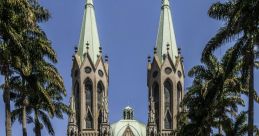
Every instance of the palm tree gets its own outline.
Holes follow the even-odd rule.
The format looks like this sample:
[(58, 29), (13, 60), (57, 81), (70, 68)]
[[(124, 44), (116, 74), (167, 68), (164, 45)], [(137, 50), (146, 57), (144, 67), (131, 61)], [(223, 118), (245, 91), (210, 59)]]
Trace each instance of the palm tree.
[[(29, 98), (30, 104), (31, 107), (34, 113), (34, 121), (35, 127), (34, 129), (36, 136), (40, 136), (41, 134), (41, 130), (43, 126), (47, 127), (48, 131), (50, 135), (54, 135), (55, 134), (50, 121), (48, 117), (50, 116), (51, 118), (54, 116), (58, 118), (63, 118), (63, 112), (68, 113), (69, 109), (66, 105), (61, 102), (63, 98), (63, 95), (65, 95), (65, 91), (64, 86), (59, 80), (63, 78), (59, 77), (59, 78), (55, 77), (58, 76), (56, 69), (50, 65), (49, 64), (45, 66), (41, 66), (39, 67), (44, 68), (40, 70), (49, 71), (44, 75), (45, 74), (40, 74), (33, 77), (34, 84), (38, 84), (38, 88), (45, 92), (49, 97), (51, 102), (51, 104), (42, 97), (41, 93), (36, 93)], [(54, 108), (54, 112), (52, 111)], [(44, 81), (46, 82), (41, 82)]]
[(31, 110), (27, 109), (28, 105), (29, 105), (27, 97), (28, 94), (29, 96), (29, 91), (30, 93), (28, 86), (23, 79), (22, 79), (18, 76), (12, 76), (10, 79), (10, 83), (11, 99), (15, 104), (15, 108), (12, 112), (11, 114), (12, 116), (12, 124), (18, 118), (20, 123), (22, 124), (22, 128), (23, 136), (27, 136), (27, 122), (30, 123), (32, 122), (32, 118), (27, 117), (27, 114), (31, 113)]
[[(234, 120), (231, 118), (226, 119), (222, 124), (224, 131), (226, 136), (245, 136), (248, 131), (247, 116), (247, 112), (242, 112), (238, 114), (239, 115), (234, 116)], [(256, 132), (258, 136), (258, 130), (255, 125), (254, 127), (255, 129), (253, 130), (255, 134)], [(215, 135), (217, 136), (220, 134)]]
[(3, 92), (3, 97), (5, 105), (5, 115), (6, 119), (5, 123), (6, 129), (6, 134), (7, 136), (11, 136), (11, 120), (10, 103), (10, 96), (8, 80), (9, 70), (9, 62), (7, 58), (6, 46), (7, 45), (2, 42), (0, 44), (1, 47), (0, 48), (0, 65), (1, 75), (5, 76), (4, 77), (4, 80), (5, 84), (3, 88), (4, 94)]
[(209, 16), (215, 19), (220, 20), (225, 22), (224, 26), (220, 28), (219, 32), (212, 38), (206, 46), (203, 52), (203, 59), (204, 59), (215, 50), (220, 47), (224, 44), (233, 41), (237, 43), (236, 46), (239, 50), (234, 56), (242, 56), (243, 62), (242, 72), (243, 80), (245, 87), (249, 90), (248, 122), (248, 126), (249, 130), (248, 132), (248, 136), (253, 136), (254, 118), (254, 96), (255, 92), (254, 85), (254, 68), (255, 56), (254, 47), (258, 46), (259, 32), (259, 0), (230, 0), (225, 2), (218, 2), (212, 5), (209, 10)]
[(245, 136), (248, 130), (248, 126), (246, 121), (247, 119), (247, 114), (246, 112), (242, 112), (236, 117), (235, 121), (230, 118), (226, 119), (223, 124), (222, 123), (226, 136)]
[[(30, 82), (34, 79), (30, 79), (36, 74), (41, 72), (41, 76), (45, 76), (44, 80), (50, 80), (47, 82), (51, 82), (55, 80), (58, 80), (58, 84), (62, 85), (63, 88), (63, 81), (56, 69), (50, 64), (46, 62), (45, 63), (45, 58), (47, 58), (53, 62), (56, 62), (56, 55), (53, 49), (52, 48), (50, 43), (46, 37), (46, 35), (41, 31), (36, 31), (32, 33), (35, 33), (33, 37), (28, 37), (31, 35), (24, 35), (24, 39), (28, 39), (21, 42), (26, 45), (27, 45), (27, 47), (26, 51), (28, 52), (27, 59), (26, 61), (22, 61), (15, 71), (14, 72), (17, 74), (11, 75), (10, 84), (10, 89), (15, 92), (17, 97), (14, 98), (15, 104), (16, 109), (12, 112), (12, 115), (14, 119), (18, 116), (22, 116), (23, 136), (27, 135), (26, 128), (26, 113), (28, 109), (27, 107), (28, 103), (27, 97), (32, 93), (36, 93), (31, 90), (36, 86), (30, 86)], [(52, 68), (46, 69), (50, 71), (36, 71), (38, 65), (40, 61), (42, 64), (50, 65), (48, 66)], [(41, 93), (41, 94), (45, 100), (49, 102), (49, 105), (52, 105), (52, 101), (50, 101), (50, 96), (47, 95), (44, 91), (38, 89), (37, 93)], [(51, 76), (45, 72), (47, 72), (51, 73), (52, 70), (55, 73), (52, 73), (51, 78), (46, 78)], [(54, 112), (54, 110), (52, 107), (52, 112)], [(38, 88), (34, 88), (35, 91)], [(35, 47), (37, 47), (36, 49), (35, 51)], [(31, 113), (31, 108), (30, 111)]]
[[(41, 101), (33, 101), (37, 98), (31, 98), (36, 96), (29, 96), (32, 97), (28, 99), (35, 102), (29, 103), (27, 102), (26, 106), (23, 105), (25, 104), (21, 102), (24, 98), (20, 95), (21, 96), (16, 96), (16, 109), (12, 111), (12, 119), (13, 123), (17, 118), (21, 124), (22, 122), (23, 132), (23, 136), (27, 136), (26, 124), (29, 123), (34, 123), (35, 125), (34, 129), (35, 133), (36, 136), (40, 136), (41, 135), (41, 131), (44, 125), (46, 127), (50, 135), (55, 135), (55, 132), (51, 124), (50, 118), (56, 117), (62, 119), (63, 119), (63, 113), (69, 113), (69, 109), (68, 106), (61, 102), (60, 98), (63, 97), (58, 94), (51, 92), (56, 90), (51, 90), (53, 91), (49, 91), (50, 95), (53, 95), (51, 99), (52, 99), (55, 110), (54, 114), (51, 114), (51, 109), (49, 109), (49, 105), (45, 102), (38, 103)], [(34, 113), (34, 117), (31, 117), (32, 113)], [(39, 98), (39, 96), (36, 97)]]
[(189, 88), (187, 93), (184, 98), (182, 103), (182, 107), (186, 107), (187, 110), (183, 111), (179, 116), (183, 115), (187, 118), (181, 117), (186, 121), (179, 121), (184, 123), (179, 125), (181, 126), (178, 131), (178, 135), (210, 135), (212, 132), (212, 128), (219, 127), (219, 132), (222, 131), (221, 126), (223, 121), (229, 118), (229, 115), (235, 115), (238, 111), (238, 105), (243, 105), (243, 101), (240, 94), (245, 92), (242, 88), (240, 81), (237, 75), (239, 68), (238, 62), (238, 58), (232, 57), (232, 53), (236, 53), (237, 49), (231, 48), (219, 63), (215, 56), (211, 55), (204, 61), (204, 65), (199, 65), (192, 68), (189, 72), (189, 76), (194, 77), (193, 85)]
[[(22, 130), (23, 136), (27, 136), (28, 135), (27, 130), (27, 124), (29, 124), (33, 122), (33, 118), (28, 114), (32, 113), (31, 109), (28, 108), (28, 102), (27, 104), (23, 103), (22, 102), (23, 106), (18, 107), (17, 105), (16, 107), (17, 108), (12, 111), (12, 123), (14, 123), (17, 118), (22, 125)], [(18, 105), (18, 103), (16, 104)]]
[[(37, 74), (32, 77), (31, 84), (37, 86), (38, 90), (43, 90), (41, 91), (36, 91), (39, 92), (44, 92), (43, 96), (44, 95), (49, 96), (49, 100), (42, 97), (42, 93), (36, 93), (31, 97), (30, 101), (34, 114), (35, 132), (36, 136), (40, 136), (41, 132), (42, 124), (43, 123), (47, 128), (50, 134), (54, 136), (54, 131), (48, 118), (47, 117), (46, 113), (50, 113), (50, 117), (56, 116), (54, 117), (63, 118), (63, 112), (68, 112), (68, 107), (64, 104), (61, 102), (63, 98), (63, 95), (66, 95), (65, 88), (63, 84), (63, 81), (61, 77), (58, 73), (56, 68), (52, 65), (48, 63), (43, 62), (36, 64), (38, 65), (37, 67), (39, 71)], [(41, 118), (42, 122), (42, 123), (41, 123), (39, 118)]]
[[(48, 17), (45, 9), (40, 6), (38, 6), (37, 1), (33, 0), (28, 1), (28, 0), (11, 1), (9, 0), (2, 0), (0, 3), (0, 58), (1, 56), (0, 63), (0, 69), (1, 73), (5, 78), (4, 92), (3, 96), (5, 104), (6, 124), (6, 135), (11, 136), (12, 132), (11, 131), (11, 115), (10, 102), (9, 77), (11, 73), (12, 75), (13, 70), (17, 68), (17, 64), (19, 64), (20, 60), (26, 60), (26, 51), (25, 46), (27, 46), (20, 43), (24, 40), (22, 34), (23, 36), (24, 31), (28, 29), (33, 30), (37, 23), (38, 22), (46, 20)], [(39, 12), (43, 10), (45, 12)]]
[[(32, 38), (24, 38), (29, 40), (23, 42), (27, 45), (27, 50), (28, 54), (27, 58), (27, 62), (22, 62), (20, 68), (14, 71), (20, 75), (20, 79), (24, 80), (27, 84), (20, 91), (23, 95), (17, 103), (17, 109), (13, 111), (14, 116), (22, 116), (23, 120), (23, 124), (26, 124), (26, 120), (25, 113), (30, 112), (28, 113), (34, 112), (34, 119), (33, 121), (35, 125), (35, 131), (36, 135), (40, 135), (41, 130), (43, 126), (40, 121), (40, 117), (42, 119), (50, 134), (54, 136), (54, 132), (47, 114), (48, 113), (50, 117), (56, 116), (59, 118), (63, 117), (62, 113), (67, 112), (66, 105), (62, 103), (63, 96), (60, 96), (66, 94), (64, 87), (62, 78), (55, 67), (50, 63), (46, 62), (45, 58), (55, 63), (57, 62), (55, 53), (51, 46), (51, 44), (48, 40), (44, 32), (39, 29), (39, 31), (33, 31), (34, 35)], [(45, 87), (47, 85), (54, 89), (55, 93), (57, 93), (55, 97), (48, 93), (49, 90)], [(21, 105), (26, 98), (30, 102), (28, 106)], [(27, 118), (31, 120), (33, 117), (27, 115)], [(43, 102), (45, 104), (43, 108), (42, 106)], [(49, 111), (44, 112), (47, 108)]]
[[(55, 132), (50, 121), (50, 118), (48, 117), (54, 118), (52, 117), (56, 117), (62, 119), (63, 119), (63, 113), (69, 113), (69, 108), (59, 100), (56, 100), (61, 98), (57, 98), (56, 94), (53, 92), (55, 92), (54, 89), (52, 93), (52, 91), (48, 92), (51, 93), (53, 95), (52, 97), (55, 110), (55, 112), (53, 115), (49, 114), (49, 113), (51, 109), (48, 108), (48, 104), (44, 103), (37, 103), (39, 104), (33, 103), (32, 107), (34, 114), (34, 120), (35, 128), (34, 126), (35, 135), (37, 136), (41, 136), (41, 131), (44, 125), (46, 127), (50, 135), (55, 135)], [(57, 96), (59, 97), (61, 97), (61, 96)], [(39, 100), (38, 102), (40, 102)]]
[[(34, 72), (30, 76), (26, 77), (16, 76), (11, 77), (10, 81), (11, 87), (12, 97), (15, 104), (16, 109), (12, 113), (12, 120), (14, 121), (18, 118), (22, 123), (24, 136), (27, 136), (26, 129), (26, 120), (29, 123), (33, 122), (35, 125), (34, 131), (37, 136), (41, 136), (41, 129), (43, 128), (43, 124), (46, 127), (50, 135), (55, 135), (54, 130), (51, 124), (49, 117), (54, 118), (52, 117), (63, 118), (63, 113), (69, 113), (69, 108), (63, 102), (62, 104), (63, 96), (67, 94), (65, 92), (65, 88), (63, 84), (63, 81), (56, 68), (52, 65), (48, 63), (44, 62), (38, 63), (39, 65), (33, 65)], [(32, 113), (34, 113), (34, 117), (31, 116)], [(23, 79), (27, 79), (24, 82)]]

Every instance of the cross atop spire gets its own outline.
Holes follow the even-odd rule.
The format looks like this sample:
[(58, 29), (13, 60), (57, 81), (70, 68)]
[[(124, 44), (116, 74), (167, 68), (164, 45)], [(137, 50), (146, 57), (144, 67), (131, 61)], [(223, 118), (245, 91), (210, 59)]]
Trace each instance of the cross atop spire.
[(78, 54), (80, 57), (81, 61), (83, 61), (85, 55), (84, 54), (88, 53), (91, 58), (91, 60), (94, 62), (92, 63), (96, 63), (97, 59), (98, 59), (97, 56), (99, 54), (99, 50), (100, 44), (98, 31), (96, 22), (95, 13), (94, 9), (93, 0), (86, 0), (86, 3), (84, 13), (81, 30), (79, 43), (78, 48)]
[(86, 0), (86, 4), (89, 5), (93, 5), (93, 0)]
[[(160, 17), (159, 28), (157, 36), (156, 46), (157, 50), (157, 54), (161, 62), (163, 62), (163, 56), (167, 54), (169, 54), (169, 55), (175, 64), (176, 56), (177, 58), (178, 54), (177, 46), (176, 42), (174, 30), (172, 18), (170, 8), (170, 4), (169, 0), (162, 0), (162, 7)], [(169, 45), (171, 46), (166, 46)]]
[(170, 6), (170, 4), (169, 0), (162, 0), (163, 5), (161, 6)]

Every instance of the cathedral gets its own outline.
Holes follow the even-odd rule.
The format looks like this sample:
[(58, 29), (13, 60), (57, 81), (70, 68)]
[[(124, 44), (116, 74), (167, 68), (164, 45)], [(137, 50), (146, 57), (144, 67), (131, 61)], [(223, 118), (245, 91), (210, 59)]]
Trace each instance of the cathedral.
[(147, 73), (148, 101), (148, 120), (146, 125), (134, 119), (134, 109), (128, 106), (123, 110), (122, 119), (114, 123), (109, 122), (108, 94), (109, 82), (109, 63), (108, 56), (103, 56), (100, 44), (94, 8), (93, 0), (86, 0), (79, 42), (78, 47), (75, 47), (75, 52), (73, 57), (73, 61), (71, 73), (72, 81), (72, 95), (70, 101), (71, 114), (69, 115), (67, 131), (67, 136), (173, 136), (173, 132), (177, 127), (177, 114), (180, 110), (180, 103), (184, 94), (184, 76), (183, 59), (181, 55), (181, 50), (177, 47), (170, 8), (169, 0), (162, 0), (161, 12), (156, 44), (154, 51), (153, 57), (148, 57)]

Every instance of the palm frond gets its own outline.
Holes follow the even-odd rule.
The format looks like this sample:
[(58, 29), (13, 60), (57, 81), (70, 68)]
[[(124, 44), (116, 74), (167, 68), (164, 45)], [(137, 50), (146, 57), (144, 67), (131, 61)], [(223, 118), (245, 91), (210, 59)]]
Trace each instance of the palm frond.
[(222, 46), (222, 45), (235, 39), (238, 37), (236, 30), (232, 30), (231, 26), (225, 26), (221, 28), (220, 28), (217, 34), (212, 38), (210, 40), (205, 47), (202, 53), (202, 62), (205, 62), (207, 57), (211, 55), (213, 51), (214, 51), (218, 48)]
[(227, 1), (229, 2), (221, 3), (219, 2), (212, 4), (208, 11), (208, 15), (212, 18), (219, 20), (225, 20), (225, 21), (229, 20), (231, 12), (234, 12), (232, 11), (233, 9), (233, 3), (231, 1)]
[(18, 118), (18, 120), (21, 124), (22, 120), (22, 111), (23, 109), (22, 108), (18, 108), (18, 109), (13, 110), (11, 114), (13, 116), (11, 118), (13, 124)]
[(254, 63), (256, 69), (259, 69), (259, 61), (255, 61), (255, 65)]
[(47, 114), (41, 111), (39, 111), (39, 115), (42, 120), (44, 125), (47, 129), (49, 134), (52, 136), (56, 135), (55, 134), (55, 133), (50, 120), (48, 116), (46, 115)]

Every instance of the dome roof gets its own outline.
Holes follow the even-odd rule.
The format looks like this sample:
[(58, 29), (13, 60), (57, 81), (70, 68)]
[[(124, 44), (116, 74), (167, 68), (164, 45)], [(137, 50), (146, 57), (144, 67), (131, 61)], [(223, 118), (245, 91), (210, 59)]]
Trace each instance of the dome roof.
[(123, 119), (119, 121), (112, 124), (111, 125), (111, 136), (146, 136), (146, 128), (145, 124), (141, 123), (138, 121), (133, 119), (134, 111), (132, 107), (127, 106), (123, 111)]
[(140, 121), (134, 120), (125, 120), (123, 119), (117, 122), (112, 124), (111, 127), (111, 135), (114, 136), (123, 136), (127, 131), (131, 131), (134, 135), (135, 136), (146, 136), (146, 128), (145, 124), (138, 122)]

